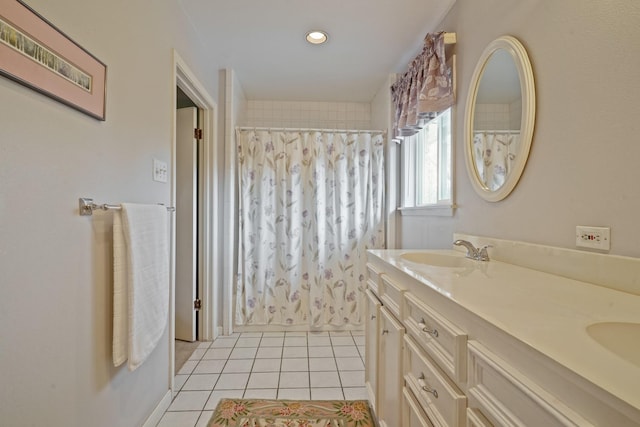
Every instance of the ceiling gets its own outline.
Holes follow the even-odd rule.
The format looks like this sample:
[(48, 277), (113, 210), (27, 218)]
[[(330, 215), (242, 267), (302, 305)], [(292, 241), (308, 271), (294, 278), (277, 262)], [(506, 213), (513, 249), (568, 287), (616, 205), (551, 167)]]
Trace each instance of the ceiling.
[[(180, 0), (184, 10), (210, 55), (209, 62), (221, 68), (233, 69), (249, 100), (326, 101), (370, 102), (392, 72), (404, 72), (409, 61), (421, 50), (423, 37), (429, 32), (447, 30), (437, 26), (456, 0), (449, 0), (233, 0)], [(330, 39), (323, 45), (311, 45), (305, 41), (306, 32), (316, 29), (326, 31)]]

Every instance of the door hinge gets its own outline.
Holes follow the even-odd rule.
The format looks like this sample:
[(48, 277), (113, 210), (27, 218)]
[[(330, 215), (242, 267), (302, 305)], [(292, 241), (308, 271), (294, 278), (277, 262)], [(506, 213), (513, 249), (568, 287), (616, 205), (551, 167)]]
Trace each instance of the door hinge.
[(194, 301), (194, 310), (200, 310), (202, 307), (202, 303), (201, 299), (197, 299), (195, 300)]
[(195, 128), (194, 131), (194, 138), (199, 140), (203, 138), (203, 130), (199, 128)]

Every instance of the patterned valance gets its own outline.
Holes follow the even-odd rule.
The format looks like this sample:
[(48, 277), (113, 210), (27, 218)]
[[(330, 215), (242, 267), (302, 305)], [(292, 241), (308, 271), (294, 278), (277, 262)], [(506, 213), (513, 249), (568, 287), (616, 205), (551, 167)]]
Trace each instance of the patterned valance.
[(402, 75), (391, 87), (392, 100), (395, 107), (395, 115), (394, 126), (397, 136), (407, 136), (417, 133), (427, 119), (432, 118), (437, 113), (445, 110), (454, 104), (455, 100), (453, 85), (452, 69), (447, 64), (445, 53), (445, 31), (436, 33), (430, 33), (425, 37), (423, 51), (411, 63), (407, 72)]

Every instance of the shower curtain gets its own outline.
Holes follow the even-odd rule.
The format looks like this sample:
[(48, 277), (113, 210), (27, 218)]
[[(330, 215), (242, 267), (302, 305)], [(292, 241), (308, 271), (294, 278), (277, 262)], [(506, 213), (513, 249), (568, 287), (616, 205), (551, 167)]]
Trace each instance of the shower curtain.
[(519, 151), (519, 131), (481, 131), (475, 133), (473, 143), (476, 168), (483, 183), (489, 190), (497, 190), (504, 184)]
[(237, 129), (240, 217), (238, 253), (238, 278), (236, 290), (236, 325), (306, 325), (313, 328), (362, 324), (366, 275), (366, 249), (384, 247), (384, 134), (377, 132), (303, 131), (283, 130), (253, 130)]

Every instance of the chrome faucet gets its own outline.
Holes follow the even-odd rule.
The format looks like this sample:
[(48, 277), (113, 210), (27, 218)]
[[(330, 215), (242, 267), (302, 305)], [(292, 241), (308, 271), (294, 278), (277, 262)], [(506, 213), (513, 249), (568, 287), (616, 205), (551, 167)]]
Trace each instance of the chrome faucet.
[(467, 250), (466, 258), (477, 259), (478, 255), (478, 249), (471, 243), (468, 241), (459, 239), (453, 242), (453, 244), (457, 246), (464, 246)]
[(490, 245), (486, 245), (481, 248), (477, 248), (471, 243), (469, 241), (458, 239), (452, 243), (457, 246), (464, 246), (467, 250), (466, 257), (474, 260), (481, 261), (489, 261), (489, 258), (487, 250), (488, 247), (492, 247)]

